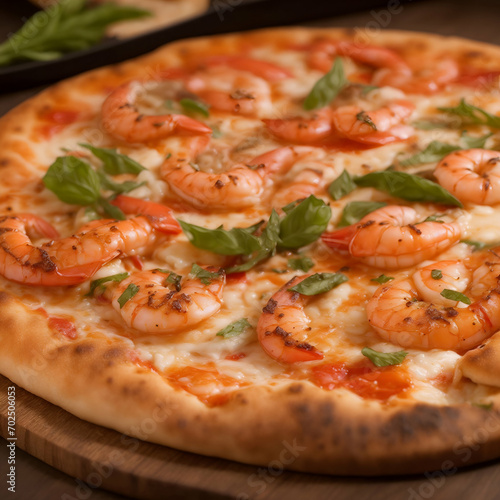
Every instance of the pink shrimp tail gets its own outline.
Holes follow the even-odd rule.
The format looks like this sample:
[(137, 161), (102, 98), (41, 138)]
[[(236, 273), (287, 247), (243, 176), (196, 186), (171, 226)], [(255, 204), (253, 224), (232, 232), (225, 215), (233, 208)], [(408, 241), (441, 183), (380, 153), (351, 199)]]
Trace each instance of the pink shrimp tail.
[(111, 203), (119, 208), (124, 212), (128, 214), (136, 214), (146, 216), (153, 227), (160, 232), (167, 234), (178, 234), (182, 232), (181, 227), (173, 216), (171, 209), (165, 205), (128, 196), (122, 195), (118, 195)]
[(357, 230), (357, 224), (348, 226), (329, 233), (324, 233), (322, 236), (322, 241), (329, 247), (333, 249), (342, 250), (348, 251), (349, 245)]

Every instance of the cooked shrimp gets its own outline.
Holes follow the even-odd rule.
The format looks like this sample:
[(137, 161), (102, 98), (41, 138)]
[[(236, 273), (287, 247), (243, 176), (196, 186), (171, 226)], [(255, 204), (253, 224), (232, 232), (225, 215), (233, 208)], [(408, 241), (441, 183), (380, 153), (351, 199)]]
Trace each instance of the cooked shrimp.
[(446, 59), (436, 63), (432, 68), (425, 68), (419, 71), (406, 68), (397, 68), (381, 69), (374, 75), (372, 83), (378, 86), (389, 86), (398, 88), (408, 93), (417, 93), (430, 94), (436, 92), (449, 83), (455, 80), (459, 74), (459, 69), (457, 63), (452, 60)]
[(256, 115), (268, 113), (272, 110), (271, 95), (269, 83), (263, 79), (248, 72), (223, 66), (215, 65), (193, 74), (186, 82), (186, 88), (207, 103), (213, 108), (222, 111), (245, 115)]
[(441, 160), (435, 170), (434, 174), (440, 185), (449, 191), (461, 201), (484, 205), (500, 204), (500, 152), (482, 149), (471, 149), (453, 152)]
[[(206, 267), (205, 269), (213, 274), (208, 285), (203, 283), (199, 278), (189, 276), (183, 280), (182, 284), (176, 289), (174, 285), (169, 285), (166, 281), (168, 275), (158, 270), (152, 270), (135, 273), (118, 284), (112, 294), (112, 305), (121, 315), (128, 326), (144, 332), (153, 333), (175, 333), (194, 326), (217, 313), (220, 309), (222, 304), (222, 294), (225, 282), (225, 273), (217, 268)], [(132, 284), (138, 287), (138, 291), (122, 307), (118, 301), (127, 288)]]
[(440, 254), (460, 239), (461, 231), (459, 224), (455, 222), (449, 223), (430, 221), (420, 222), (417, 212), (412, 208), (404, 206), (385, 206), (367, 215), (357, 224), (329, 233), (324, 233), (322, 237), (325, 244), (331, 248), (348, 251), (350, 255), (373, 267), (389, 269), (396, 269), (410, 267)]
[(70, 237), (52, 240), (38, 247), (33, 245), (28, 234), (34, 229), (51, 238), (57, 238), (57, 232), (47, 230), (48, 224), (30, 213), (16, 216), (6, 216), (0, 219), (0, 274), (9, 280), (29, 285), (56, 286), (72, 285), (81, 283), (90, 277), (107, 262), (118, 256), (132, 254), (138, 249), (151, 245), (155, 240), (155, 232), (153, 226), (146, 217), (136, 217), (126, 221), (106, 220), (93, 221), (82, 227), (78, 233)]
[(204, 154), (208, 154), (206, 148), (208, 144), (198, 141), (189, 151), (181, 153), (175, 153), (165, 161), (161, 169), (161, 174), (172, 190), (181, 198), (196, 207), (207, 207), (224, 210), (233, 209), (239, 209), (258, 204), (265, 185), (265, 179), (270, 175), (282, 172), (292, 167), (295, 161), (311, 149), (304, 147), (286, 147), (276, 149), (255, 158), (246, 164), (240, 163), (233, 166), (228, 170), (222, 173), (211, 173), (200, 170), (198, 163), (203, 163), (203, 155), (196, 156), (204, 149)]
[(265, 352), (275, 360), (285, 363), (291, 363), (323, 359), (323, 354), (305, 340), (298, 340), (297, 337), (304, 337), (304, 332), (308, 330), (309, 320), (303, 307), (313, 298), (288, 290), (310, 276), (306, 275), (299, 277), (295, 277), (286, 284), (270, 298), (259, 319), (257, 327), (258, 340)]
[(270, 131), (278, 138), (291, 142), (306, 144), (317, 142), (330, 136), (332, 132), (332, 111), (329, 107), (317, 111), (307, 118), (302, 116), (280, 119), (264, 119), (262, 120)]
[(274, 83), (293, 76), (289, 71), (273, 63), (243, 56), (233, 55), (218, 55), (208, 57), (202, 60), (201, 64), (209, 67), (218, 66), (224, 66), (236, 69), (237, 70), (249, 72), (267, 81)]
[[(500, 258), (496, 252), (491, 252), (486, 257), (487, 261), (472, 273), (472, 283), (469, 283), (471, 273), (462, 263), (453, 261), (435, 262), (422, 268), (409, 278), (401, 278), (380, 287), (367, 304), (367, 313), (370, 324), (383, 339), (403, 347), (421, 349), (449, 349), (461, 352), (476, 347), (500, 328)], [(462, 293), (473, 302), (469, 305), (452, 301), (440, 295), (445, 289)], [(432, 271), (441, 271), (442, 279), (432, 275)]]
[(101, 118), (104, 129), (115, 138), (132, 143), (144, 143), (164, 138), (175, 134), (186, 135), (212, 134), (212, 129), (203, 123), (187, 116), (178, 114), (173, 114), (146, 116), (139, 113), (134, 103), (143, 87), (139, 82), (130, 82), (119, 87), (110, 94), (102, 105)]
[(334, 127), (340, 135), (354, 141), (369, 144), (383, 144), (400, 139), (405, 139), (412, 135), (413, 131), (412, 127), (405, 126), (401, 126), (402, 122), (409, 118), (415, 108), (413, 104), (407, 101), (394, 101), (386, 106), (374, 111), (365, 111), (361, 108), (355, 105), (349, 106), (343, 106), (333, 111), (332, 116), (332, 122)]
[(301, 200), (319, 192), (325, 186), (325, 182), (322, 169), (317, 169), (313, 167), (308, 167), (298, 173), (291, 183), (287, 184), (276, 192), (272, 199), (272, 203), (274, 207), (280, 208), (297, 200)]
[(321, 71), (325, 72), (329, 71), (336, 56), (341, 56), (348, 57), (359, 63), (377, 68), (408, 69), (408, 67), (404, 60), (394, 51), (390, 49), (382, 47), (367, 45), (344, 41), (323, 40), (316, 43), (310, 51), (308, 61), (310, 66)]

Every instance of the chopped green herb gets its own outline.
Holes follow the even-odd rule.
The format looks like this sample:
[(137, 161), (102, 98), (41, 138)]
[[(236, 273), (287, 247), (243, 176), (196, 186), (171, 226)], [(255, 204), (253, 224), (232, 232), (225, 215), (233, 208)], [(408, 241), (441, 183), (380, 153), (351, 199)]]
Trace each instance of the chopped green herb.
[(392, 366), (401, 364), (409, 353), (405, 351), (400, 351), (387, 353), (379, 352), (367, 347), (364, 347), (361, 352), (364, 356), (368, 358), (375, 366), (379, 367)]
[(449, 127), (447, 123), (428, 120), (421, 120), (412, 123), (413, 126), (418, 129), (423, 130), (441, 129), (445, 129)]
[(173, 284), (176, 291), (180, 291), (181, 289), (181, 284), (182, 276), (175, 273), (169, 270), (161, 269), (156, 269), (156, 271), (163, 273), (168, 275), (165, 280), (165, 284)]
[(214, 279), (215, 280), (220, 279), (221, 275), (220, 272), (212, 272), (205, 269), (194, 263), (192, 266), (190, 273), (190, 277), (198, 279), (205, 285), (210, 285)]
[(288, 270), (286, 269), (282, 269), (272, 268), (271, 271), (276, 273), (279, 274), (283, 274), (288, 272)]
[(362, 85), (362, 90), (361, 92), (363, 96), (364, 96), (370, 92), (379, 88), (378, 86), (372, 85)]
[(372, 281), (376, 282), (380, 284), (384, 284), (392, 280), (394, 280), (394, 277), (390, 277), (383, 274), (382, 274), (376, 278), (371, 279), (370, 281)]
[(310, 276), (294, 286), (288, 289), (290, 291), (297, 292), (304, 295), (309, 296), (321, 294), (330, 291), (348, 280), (347, 276), (339, 272), (335, 273), (317, 273)]
[(461, 243), (464, 243), (470, 246), (474, 247), (474, 251), (482, 250), (488, 246), (486, 243), (477, 241), (470, 240), (466, 239), (467, 240), (461, 240)]
[(105, 283), (112, 282), (121, 282), (129, 276), (129, 272), (125, 272), (113, 275), (112, 275), (95, 280), (91, 281), (89, 291), (85, 296), (93, 296), (97, 288), (102, 287)]
[(293, 258), (288, 260), (288, 265), (291, 269), (296, 270), (300, 270), (306, 272), (307, 272), (314, 266), (314, 262), (311, 258), (307, 256), (302, 256), (304, 257)]
[(438, 280), (442, 279), (443, 275), (441, 270), (437, 269), (433, 269), (431, 272), (431, 275), (432, 279), (437, 280)]
[(491, 402), (487, 404), (476, 403), (472, 403), (472, 405), (485, 410), (492, 410), (494, 406), (492, 402)]
[(208, 105), (200, 101), (187, 98), (182, 98), (179, 102), (182, 107), (184, 112), (189, 113), (197, 113), (202, 115), (207, 118), (210, 116), (209, 107)]
[(121, 310), (127, 302), (131, 299), (139, 292), (140, 288), (140, 287), (132, 283), (130, 283), (125, 290), (120, 296), (117, 301), (120, 306)]
[(247, 328), (251, 327), (251, 326), (246, 317), (241, 319), (233, 322), (228, 325), (219, 331), (216, 335), (225, 338), (231, 338), (239, 335), (243, 333)]
[(447, 299), (464, 303), (464, 304), (469, 305), (471, 304), (471, 300), (466, 296), (460, 292), (448, 289), (444, 289), (441, 293), (441, 297), (442, 296)]
[(444, 223), (444, 221), (440, 219), (441, 216), (442, 218), (444, 214), (434, 214), (429, 216), (421, 222), (433, 222)]

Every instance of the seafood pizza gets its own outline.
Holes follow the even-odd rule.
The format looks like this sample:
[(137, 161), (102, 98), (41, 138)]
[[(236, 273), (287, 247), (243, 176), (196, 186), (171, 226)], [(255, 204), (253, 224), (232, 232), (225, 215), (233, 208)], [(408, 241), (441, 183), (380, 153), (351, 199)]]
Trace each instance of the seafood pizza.
[(0, 120), (0, 342), (0, 372), (20, 386), (86, 420), (147, 440), (183, 450), (264, 465), (293, 449), (290, 469), (333, 474), (397, 474), (467, 465), (500, 455), (500, 225), (500, 48), (466, 40), (406, 32), (384, 32), (372, 37), (359, 31), (286, 28), (176, 42), (140, 59), (87, 73), (49, 88)]

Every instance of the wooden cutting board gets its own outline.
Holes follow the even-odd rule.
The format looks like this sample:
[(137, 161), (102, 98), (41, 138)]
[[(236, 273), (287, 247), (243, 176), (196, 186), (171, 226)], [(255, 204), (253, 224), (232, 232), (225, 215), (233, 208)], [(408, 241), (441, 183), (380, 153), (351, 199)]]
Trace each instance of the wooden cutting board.
[[(15, 429), (17, 446), (50, 465), (78, 479), (71, 494), (61, 496), (61, 500), (89, 499), (96, 488), (102, 488), (139, 499), (216, 499), (278, 499), (297, 500), (306, 498), (323, 499), (382, 500), (420, 500), (431, 497), (435, 500), (470, 498), (497, 499), (500, 482), (500, 463), (496, 463), (464, 470), (447, 477), (436, 473), (418, 476), (391, 478), (343, 478), (288, 472), (266, 467), (249, 466), (224, 460), (187, 453), (141, 441), (84, 421), (16, 386), (16, 420)], [(0, 429), (3, 437), (7, 438), (7, 388), (15, 384), (0, 375)], [(37, 498), (38, 485), (33, 484), (31, 498)]]

